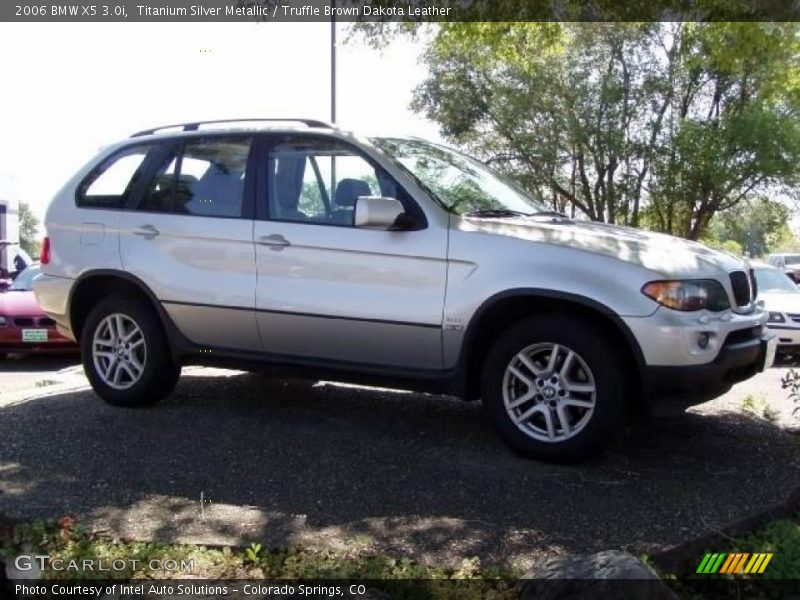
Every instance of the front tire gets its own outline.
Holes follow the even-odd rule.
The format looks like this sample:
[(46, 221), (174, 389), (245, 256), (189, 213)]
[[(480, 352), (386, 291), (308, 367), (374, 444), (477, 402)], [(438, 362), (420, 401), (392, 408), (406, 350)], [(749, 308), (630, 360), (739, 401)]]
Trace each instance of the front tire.
[(621, 366), (617, 360), (613, 341), (589, 319), (550, 314), (529, 318), (513, 326), (498, 339), (490, 351), (484, 366), (482, 393), (484, 405), (498, 434), (505, 443), (522, 456), (553, 462), (575, 462), (599, 455), (613, 438), (619, 427), (623, 403), (623, 380)]
[(158, 319), (151, 307), (138, 298), (121, 295), (114, 295), (101, 300), (91, 311), (83, 327), (81, 339), (81, 351), (84, 370), (95, 392), (104, 400), (110, 404), (123, 407), (141, 407), (153, 404), (167, 396), (174, 388), (180, 375), (180, 367), (172, 361), (166, 339)]

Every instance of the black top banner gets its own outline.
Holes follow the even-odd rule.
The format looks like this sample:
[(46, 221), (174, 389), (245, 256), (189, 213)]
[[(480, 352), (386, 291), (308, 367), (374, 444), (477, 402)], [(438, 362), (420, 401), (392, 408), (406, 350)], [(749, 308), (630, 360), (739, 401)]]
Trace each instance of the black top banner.
[(158, 2), (154, 0), (109, 0), (105, 2), (90, 0), (4, 0), (0, 5), (0, 22), (21, 22), (242, 22), (323, 22), (333, 20), (345, 22), (431, 22), (622, 21), (800, 21), (800, 0), (474, 0), (169, 0)]

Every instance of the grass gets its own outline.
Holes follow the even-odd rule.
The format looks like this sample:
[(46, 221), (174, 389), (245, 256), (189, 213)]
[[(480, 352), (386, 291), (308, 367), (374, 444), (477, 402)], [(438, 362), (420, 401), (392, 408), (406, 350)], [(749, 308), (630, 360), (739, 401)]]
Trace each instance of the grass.
[(757, 417), (762, 418), (772, 423), (776, 422), (779, 415), (775, 409), (769, 405), (769, 404), (763, 396), (757, 397), (749, 393), (741, 402), (741, 409)]
[[(477, 558), (464, 559), (457, 569), (425, 566), (405, 558), (398, 558), (367, 551), (353, 543), (352, 548), (334, 551), (300, 547), (277, 550), (264, 549), (260, 544), (252, 544), (249, 548), (213, 547), (123, 540), (88, 531), (70, 517), (64, 517), (56, 523), (40, 521), (28, 524), (19, 524), (0, 533), (4, 556), (10, 563), (18, 554), (37, 553), (50, 555), (50, 562), (41, 575), (45, 579), (125, 579), (148, 580), (179, 578), (189, 576), (207, 579), (312, 579), (437, 580), (444, 584), (426, 590), (425, 597), (442, 598), (517, 598), (518, 592), (516, 580), (521, 574), (482, 566)], [(165, 561), (175, 561), (176, 570), (164, 569)], [(95, 568), (85, 568), (84, 559)], [(108, 570), (102, 572), (98, 570), (103, 564)]]

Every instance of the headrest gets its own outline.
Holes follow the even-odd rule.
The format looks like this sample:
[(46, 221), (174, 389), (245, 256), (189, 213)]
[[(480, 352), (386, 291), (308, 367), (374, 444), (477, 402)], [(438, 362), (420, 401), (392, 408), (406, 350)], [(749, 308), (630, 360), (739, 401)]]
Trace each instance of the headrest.
[(371, 196), (371, 191), (369, 185), (365, 181), (358, 179), (344, 178), (337, 184), (334, 200), (336, 206), (342, 208), (354, 207), (356, 201), (359, 196)]

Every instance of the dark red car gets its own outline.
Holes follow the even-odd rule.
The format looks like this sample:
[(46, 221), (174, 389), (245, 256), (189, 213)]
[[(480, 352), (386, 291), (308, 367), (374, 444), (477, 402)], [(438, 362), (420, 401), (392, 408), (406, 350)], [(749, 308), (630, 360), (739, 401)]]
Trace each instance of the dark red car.
[(63, 353), (78, 352), (79, 348), (73, 341), (61, 335), (55, 328), (55, 322), (44, 314), (38, 304), (32, 290), (32, 280), (39, 272), (39, 265), (31, 265), (23, 270), (16, 278), (7, 291), (0, 293), (0, 358), (4, 358), (9, 353)]

